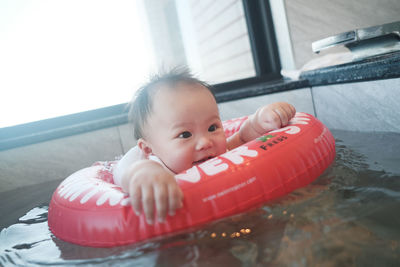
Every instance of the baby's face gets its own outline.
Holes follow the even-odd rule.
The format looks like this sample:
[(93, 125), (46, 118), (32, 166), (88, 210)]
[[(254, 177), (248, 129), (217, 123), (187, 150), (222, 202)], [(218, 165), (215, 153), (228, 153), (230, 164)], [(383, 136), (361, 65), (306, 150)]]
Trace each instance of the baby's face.
[(226, 140), (219, 114), (218, 108), (214, 98), (207, 88), (199, 84), (190, 84), (182, 82), (177, 85), (177, 88), (172, 89), (168, 88), (162, 88), (153, 95), (153, 104), (152, 111), (145, 126), (145, 138), (152, 151), (152, 153), (162, 160), (165, 165), (174, 173), (178, 173), (206, 160), (226, 152)]

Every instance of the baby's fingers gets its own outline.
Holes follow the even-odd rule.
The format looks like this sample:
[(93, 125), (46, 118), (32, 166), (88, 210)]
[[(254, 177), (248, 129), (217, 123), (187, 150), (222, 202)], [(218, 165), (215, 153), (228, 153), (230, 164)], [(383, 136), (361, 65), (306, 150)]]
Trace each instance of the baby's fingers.
[(282, 127), (286, 126), (293, 117), (294, 116), (296, 111), (294, 107), (290, 104), (286, 103), (284, 103), (274, 110), (278, 115), (280, 119), (281, 124), (280, 127)]
[(276, 121), (278, 121), (277, 126), (277, 128), (280, 128), (288, 123), (288, 116), (285, 110), (281, 107), (273, 110), (277, 117), (275, 120)]
[(132, 184), (130, 187), (129, 192), (131, 199), (132, 208), (136, 214), (137, 215), (139, 216), (141, 212), (142, 204), (142, 195), (141, 188)]
[(183, 194), (179, 186), (175, 185), (171, 185), (168, 187), (168, 191), (169, 211), (169, 215), (171, 216), (175, 215), (175, 210), (180, 208), (183, 206), (182, 202), (183, 198)]
[(142, 201), (143, 211), (145, 215), (147, 223), (149, 224), (153, 224), (154, 220), (154, 196), (153, 187), (151, 186), (145, 186), (147, 187), (142, 187)]
[(292, 119), (295, 115), (296, 113), (296, 110), (294, 106), (290, 104), (289, 105), (290, 110)]
[(159, 222), (164, 222), (166, 217), (168, 202), (168, 190), (166, 185), (160, 185), (154, 188), (155, 198), (155, 204), (157, 212), (157, 217)]
[(283, 106), (283, 108), (285, 111), (287, 115), (288, 119), (289, 122), (295, 115), (296, 111), (296, 110), (293, 105), (286, 103), (287, 104)]

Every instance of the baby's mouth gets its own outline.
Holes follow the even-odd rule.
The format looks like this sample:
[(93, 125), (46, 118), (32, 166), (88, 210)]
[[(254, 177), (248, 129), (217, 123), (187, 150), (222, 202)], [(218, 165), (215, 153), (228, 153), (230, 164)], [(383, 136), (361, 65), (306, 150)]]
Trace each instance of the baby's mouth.
[(193, 165), (197, 165), (202, 163), (212, 158), (212, 156), (208, 156), (210, 157), (207, 157), (203, 159), (193, 162)]

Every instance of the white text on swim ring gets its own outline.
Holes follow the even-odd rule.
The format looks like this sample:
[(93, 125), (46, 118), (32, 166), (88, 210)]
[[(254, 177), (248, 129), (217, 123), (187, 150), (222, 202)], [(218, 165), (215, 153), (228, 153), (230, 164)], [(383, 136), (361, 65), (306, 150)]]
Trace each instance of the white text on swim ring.
[(223, 196), (236, 191), (252, 183), (256, 180), (256, 177), (253, 177), (249, 179), (248, 180), (236, 185), (226, 189), (222, 191), (204, 198), (201, 200), (204, 202), (206, 202)]

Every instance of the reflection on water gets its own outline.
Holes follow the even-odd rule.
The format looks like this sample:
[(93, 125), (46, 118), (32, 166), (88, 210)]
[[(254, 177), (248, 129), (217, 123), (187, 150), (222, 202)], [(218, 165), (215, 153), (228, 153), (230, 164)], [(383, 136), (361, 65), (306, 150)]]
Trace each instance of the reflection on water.
[(380, 135), (333, 132), (337, 143), (337, 154), (335, 163), (319, 178), (312, 184), (275, 201), (243, 214), (222, 220), (188, 232), (139, 245), (135, 245), (110, 248), (95, 248), (83, 247), (67, 243), (57, 239), (49, 231), (47, 225), (47, 207), (37, 207), (21, 218), (20, 222), (2, 230), (0, 236), (0, 265), (19, 265), (23, 266), (58, 265), (168, 266), (194, 265), (221, 266), (348, 266), (400, 266), (400, 179), (398, 147), (400, 146), (400, 136), (391, 134)]

